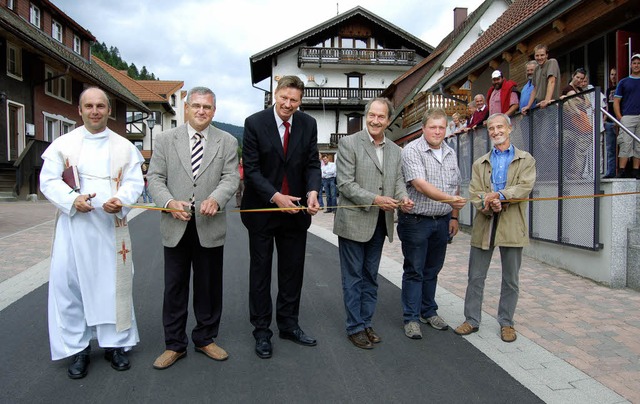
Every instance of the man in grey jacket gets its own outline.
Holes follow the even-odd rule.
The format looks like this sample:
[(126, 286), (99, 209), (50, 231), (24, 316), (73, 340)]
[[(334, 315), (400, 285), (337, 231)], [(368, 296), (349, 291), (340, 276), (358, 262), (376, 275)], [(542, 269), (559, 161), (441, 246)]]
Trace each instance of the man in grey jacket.
[(226, 232), (226, 220), (224, 207), (237, 190), (239, 182), (237, 154), (237, 140), (231, 135), (210, 125), (215, 113), (215, 95), (209, 88), (195, 87), (188, 92), (185, 109), (188, 123), (160, 134), (157, 139), (148, 174), (150, 194), (157, 205), (172, 209), (171, 213), (162, 213), (161, 228), (164, 247), (165, 281), (163, 316), (166, 350), (154, 362), (154, 369), (165, 369), (186, 355), (188, 341), (186, 330), (188, 311), (190, 274), (193, 266), (193, 300), (194, 312), (197, 323), (191, 335), (196, 350), (215, 360), (225, 360), (229, 355), (213, 341), (217, 337), (222, 308), (222, 284), (223, 248)]
[(339, 206), (334, 222), (334, 233), (339, 236), (339, 251), (341, 266), (345, 309), (347, 314), (346, 327), (348, 338), (356, 347), (367, 349), (373, 348), (373, 344), (382, 341), (372, 327), (372, 320), (377, 300), (377, 274), (385, 236), (392, 242), (393, 236), (394, 210), (399, 207), (406, 213), (413, 208), (413, 202), (408, 198), (401, 170), (401, 148), (385, 137), (384, 132), (389, 124), (393, 109), (390, 101), (384, 98), (375, 98), (368, 103), (365, 110), (366, 129), (340, 140), (339, 144), (337, 168), (337, 183), (340, 196)]

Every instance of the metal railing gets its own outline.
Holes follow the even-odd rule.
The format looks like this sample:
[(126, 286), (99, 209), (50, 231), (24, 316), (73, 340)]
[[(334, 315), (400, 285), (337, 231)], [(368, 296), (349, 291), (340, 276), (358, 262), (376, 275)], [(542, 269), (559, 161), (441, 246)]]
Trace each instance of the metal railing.
[(16, 195), (20, 195), (20, 191), (24, 183), (28, 181), (30, 194), (36, 194), (38, 190), (38, 180), (41, 169), (43, 165), (42, 154), (51, 143), (42, 140), (30, 139), (25, 148), (13, 165), (16, 169), (16, 182), (15, 189)]
[[(602, 114), (594, 111), (601, 111), (600, 88), (596, 88), (555, 102), (544, 109), (535, 108), (525, 116), (519, 114), (512, 118), (511, 143), (523, 150), (530, 152), (536, 160), (537, 180), (530, 197), (556, 197), (570, 195), (592, 195), (600, 193), (600, 175)], [(531, 238), (594, 251), (602, 248), (599, 238), (599, 198), (535, 201), (529, 204), (529, 234)], [(469, 199), (469, 187), (472, 163), (490, 150), (491, 146), (486, 129), (482, 127), (457, 136), (448, 142), (456, 150), (462, 179), (461, 195)], [(472, 226), (475, 209), (468, 203), (460, 213), (460, 224)]]
[(301, 47), (298, 52), (298, 65), (299, 67), (306, 63), (311, 63), (320, 65), (325, 64), (393, 65), (412, 66), (416, 64), (416, 54), (414, 50), (402, 49), (369, 49), (347, 48), (331, 48), (309, 47)]

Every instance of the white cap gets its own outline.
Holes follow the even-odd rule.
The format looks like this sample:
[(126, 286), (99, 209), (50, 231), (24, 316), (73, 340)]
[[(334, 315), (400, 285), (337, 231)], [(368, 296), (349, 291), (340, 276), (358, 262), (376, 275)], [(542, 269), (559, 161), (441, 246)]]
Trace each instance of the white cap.
[(502, 75), (501, 71), (497, 70), (494, 70), (491, 76), (492, 79), (497, 78), (503, 77), (502, 76)]
[(633, 60), (637, 58), (638, 59), (640, 59), (640, 53), (638, 54), (634, 54), (631, 58), (631, 60)]

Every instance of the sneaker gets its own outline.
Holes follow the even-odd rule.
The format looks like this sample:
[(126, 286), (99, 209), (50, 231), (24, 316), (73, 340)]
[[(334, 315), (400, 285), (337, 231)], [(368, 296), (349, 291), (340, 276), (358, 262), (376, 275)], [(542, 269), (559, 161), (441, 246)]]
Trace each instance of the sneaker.
[(419, 323), (415, 321), (411, 321), (411, 322), (405, 324), (404, 327), (405, 334), (408, 338), (415, 339), (422, 339), (422, 334), (420, 328)]
[(443, 331), (448, 329), (448, 325), (439, 315), (435, 315), (427, 318), (426, 319), (421, 316), (420, 315), (419, 321), (425, 324), (428, 324), (433, 328), (437, 330), (443, 330)]
[(454, 330), (455, 333), (459, 335), (468, 335), (472, 333), (476, 332), (480, 329), (477, 327), (473, 327), (472, 325), (465, 321), (458, 327)]
[(517, 338), (516, 330), (511, 326), (501, 326), (501, 339), (505, 342), (514, 342)]

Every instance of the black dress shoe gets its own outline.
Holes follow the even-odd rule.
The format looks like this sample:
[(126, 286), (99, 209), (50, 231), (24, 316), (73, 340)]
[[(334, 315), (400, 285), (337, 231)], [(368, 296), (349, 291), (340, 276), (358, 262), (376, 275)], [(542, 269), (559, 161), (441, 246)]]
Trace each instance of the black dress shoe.
[(90, 362), (90, 346), (84, 349), (84, 350), (73, 356), (71, 365), (68, 368), (68, 377), (72, 379), (78, 379), (83, 378), (87, 375), (88, 371), (88, 366)]
[(261, 337), (256, 339), (255, 351), (258, 357), (264, 359), (269, 359), (272, 355), (272, 345), (270, 339), (267, 337)]
[(292, 331), (280, 331), (279, 337), (283, 339), (287, 339), (304, 346), (317, 346), (317, 340), (307, 335), (299, 328)]
[(126, 353), (125, 354), (124, 348), (107, 348), (104, 355), (105, 359), (111, 362), (111, 367), (118, 371), (124, 371), (130, 369), (131, 365)]

